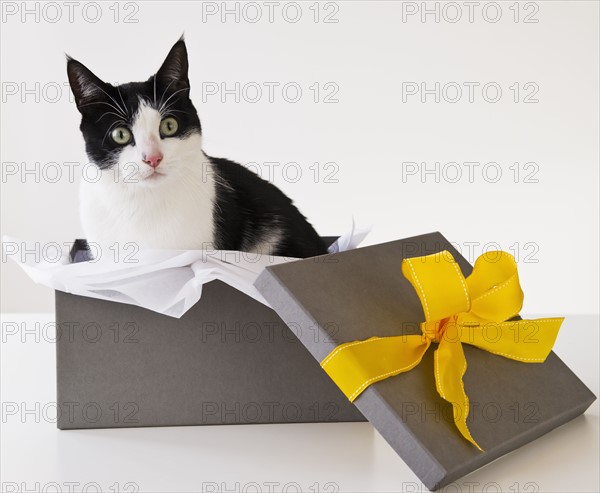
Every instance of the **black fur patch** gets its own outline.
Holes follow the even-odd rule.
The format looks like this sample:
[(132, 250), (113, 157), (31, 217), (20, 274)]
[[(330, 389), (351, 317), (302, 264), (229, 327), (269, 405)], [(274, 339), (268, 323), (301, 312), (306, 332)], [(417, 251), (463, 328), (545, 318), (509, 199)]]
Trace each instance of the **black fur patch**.
[(272, 233), (280, 233), (281, 240), (273, 252), (267, 252), (273, 255), (302, 258), (320, 255), (327, 253), (325, 245), (317, 233), (286, 195), (274, 185), (264, 180), (253, 172), (237, 163), (221, 158), (210, 158), (217, 178), (217, 198), (214, 213), (215, 220), (216, 244), (218, 249), (248, 250)]

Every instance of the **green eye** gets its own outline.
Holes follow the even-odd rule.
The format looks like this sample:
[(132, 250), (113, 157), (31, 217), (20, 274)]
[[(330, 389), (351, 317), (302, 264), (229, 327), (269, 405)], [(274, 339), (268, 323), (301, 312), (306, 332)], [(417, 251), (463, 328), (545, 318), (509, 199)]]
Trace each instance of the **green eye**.
[(120, 145), (124, 145), (130, 142), (132, 138), (132, 134), (131, 134), (130, 130), (125, 127), (117, 127), (112, 131), (111, 136), (115, 143)]
[(162, 120), (160, 124), (160, 133), (164, 136), (172, 136), (177, 132), (178, 128), (178, 124), (174, 117), (167, 117)]

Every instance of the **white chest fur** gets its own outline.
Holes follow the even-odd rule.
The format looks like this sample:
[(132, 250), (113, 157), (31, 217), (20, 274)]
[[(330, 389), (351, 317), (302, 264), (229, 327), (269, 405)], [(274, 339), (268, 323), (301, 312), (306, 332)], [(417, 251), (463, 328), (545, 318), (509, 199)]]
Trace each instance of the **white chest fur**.
[(125, 248), (127, 243), (133, 243), (140, 248), (169, 249), (211, 249), (214, 241), (214, 228), (213, 211), (215, 199), (215, 183), (206, 157), (200, 151), (195, 163), (187, 162), (183, 170), (157, 179), (156, 185), (148, 187), (128, 183), (122, 174), (116, 178), (114, 170), (104, 170), (99, 181), (82, 180), (80, 191), (80, 216), (87, 240), (98, 244), (102, 249)]

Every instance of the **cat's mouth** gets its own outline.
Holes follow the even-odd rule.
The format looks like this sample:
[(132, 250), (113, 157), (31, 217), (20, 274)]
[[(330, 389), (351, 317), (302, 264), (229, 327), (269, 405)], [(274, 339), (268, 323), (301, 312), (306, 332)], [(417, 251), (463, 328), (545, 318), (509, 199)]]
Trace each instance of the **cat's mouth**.
[(154, 171), (149, 175), (144, 178), (144, 181), (155, 181), (163, 179), (165, 176), (165, 174), (158, 171)]

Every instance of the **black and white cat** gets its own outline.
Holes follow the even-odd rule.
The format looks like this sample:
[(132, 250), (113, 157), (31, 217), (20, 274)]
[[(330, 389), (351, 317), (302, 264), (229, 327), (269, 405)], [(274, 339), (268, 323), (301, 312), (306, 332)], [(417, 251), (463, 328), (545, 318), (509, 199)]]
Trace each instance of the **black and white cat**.
[(99, 179), (82, 179), (80, 194), (81, 219), (87, 239), (102, 246), (134, 242), (141, 248), (176, 249), (217, 249), (242, 251), (301, 258), (324, 254), (327, 250), (320, 237), (288, 197), (275, 186), (239, 164), (225, 159), (210, 157), (203, 153), (201, 127), (197, 112), (189, 97), (188, 63), (186, 46), (182, 37), (172, 48), (158, 72), (144, 82), (134, 82), (115, 86), (102, 81), (81, 63), (69, 57), (67, 67), (69, 82), (82, 118), (80, 128), (84, 138), (88, 157), (99, 169)]

